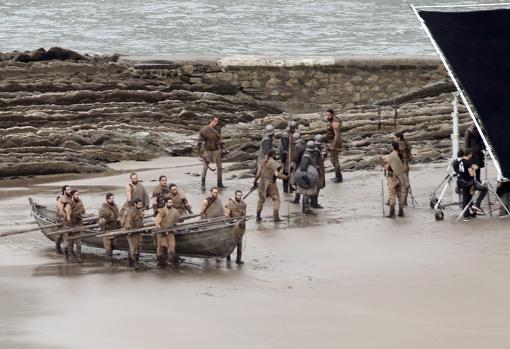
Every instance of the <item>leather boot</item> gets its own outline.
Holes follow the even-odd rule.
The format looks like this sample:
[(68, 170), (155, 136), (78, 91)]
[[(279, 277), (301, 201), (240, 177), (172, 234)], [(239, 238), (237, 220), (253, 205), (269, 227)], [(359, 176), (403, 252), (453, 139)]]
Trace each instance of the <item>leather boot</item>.
[(307, 214), (313, 214), (313, 212), (310, 208), (310, 196), (306, 195), (305, 194), (303, 198), (302, 209), (302, 213)]
[(236, 264), (238, 264), (240, 265), (245, 263), (242, 260), (242, 241), (240, 241), (237, 245), (236, 251), (237, 253), (236, 260)]
[(395, 206), (393, 205), (394, 206), (390, 206), (390, 211), (388, 215), (385, 217), (390, 218), (395, 218)]
[(69, 263), (69, 248), (67, 247), (65, 247), (63, 251), (64, 261), (65, 263)]
[(219, 189), (225, 189), (228, 187), (223, 185), (225, 184), (223, 184), (221, 178), (219, 181), (218, 179), (217, 186)]
[(203, 193), (206, 189), (206, 180), (205, 176), (202, 176), (201, 181), (201, 190)]
[(230, 263), (231, 261), (231, 257), (229, 254), (226, 258), (227, 263)]
[(262, 211), (261, 210), (257, 210), (256, 215), (256, 222), (259, 223), (262, 221), (261, 214)]
[(162, 262), (162, 256), (157, 256), (156, 259), (157, 263), (157, 267), (161, 268), (163, 267)]
[(398, 217), (404, 217), (405, 215), (404, 216), (404, 211), (402, 206), (399, 206)]
[(335, 177), (331, 178), (331, 180), (335, 183), (342, 183), (343, 181), (343, 177), (340, 169), (336, 169), (335, 172)]
[(274, 210), (273, 215), (274, 222), (280, 222), (282, 221), (279, 216), (279, 212), (278, 210)]
[(323, 209), (323, 205), (322, 207), (318, 202), (318, 195), (316, 196), (312, 196), (311, 199), (311, 205), (309, 205), (313, 208), (319, 209)]
[(168, 263), (168, 251), (167, 247), (163, 247), (162, 262), (162, 267), (167, 267)]
[(300, 197), (301, 195), (297, 193), (295, 193), (295, 196), (293, 200), (289, 202), (295, 204), (299, 204), (300, 200)]
[(58, 236), (55, 242), (55, 246), (56, 252), (57, 254), (61, 254), (63, 253), (61, 247), (62, 238), (62, 234)]
[(133, 267), (134, 265), (134, 260), (129, 254), (128, 257), (128, 265), (129, 267)]
[(108, 256), (108, 258), (112, 267), (114, 264), (113, 254), (111, 252)]
[(77, 263), (81, 264), (82, 262), (81, 257), (80, 259), (81, 255), (81, 246), (80, 246), (76, 248), (76, 252), (74, 256), (75, 258), (76, 263)]

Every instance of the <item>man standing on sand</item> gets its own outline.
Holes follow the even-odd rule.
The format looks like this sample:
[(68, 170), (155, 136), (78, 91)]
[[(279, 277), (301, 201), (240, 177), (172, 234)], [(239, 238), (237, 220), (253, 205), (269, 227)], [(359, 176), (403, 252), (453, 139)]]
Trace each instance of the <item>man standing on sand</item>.
[[(137, 198), (133, 200), (126, 214), (123, 216), (122, 221), (123, 228), (126, 230), (131, 230), (135, 229), (142, 228), (144, 224), (144, 207), (141, 199)], [(142, 233), (128, 233), (127, 238), (129, 246), (128, 261), (129, 267), (138, 268), (139, 254), (140, 247), (141, 245)]]
[[(65, 203), (70, 204), (72, 199), (71, 193), (72, 189), (69, 185), (64, 185), (62, 188), (61, 195), (58, 196), (56, 201), (57, 215), (57, 222), (64, 222), (65, 220), (66, 214), (64, 210)], [(61, 234), (57, 236), (55, 242), (56, 246), (55, 246), (57, 254), (62, 254), (61, 243), (62, 243), (63, 235)]]
[(343, 177), (341, 171), (339, 159), (339, 154), (341, 150), (342, 146), (341, 129), (342, 124), (340, 118), (337, 117), (332, 109), (328, 109), (325, 113), (325, 117), (328, 122), (327, 135), (329, 143), (330, 160), (335, 170), (335, 177), (330, 180), (336, 183), (343, 183)]
[(182, 191), (178, 190), (176, 184), (172, 183), (168, 186), (170, 190), (168, 198), (170, 198), (171, 199), (173, 203), (173, 207), (179, 211), (181, 215), (182, 215), (187, 212), (190, 214), (193, 214), (192, 208), (188, 201), (186, 197), (186, 194)]
[[(101, 232), (105, 233), (112, 230), (118, 229), (121, 227), (119, 210), (117, 206), (114, 201), (114, 194), (109, 192), (106, 195), (106, 202), (103, 203), (99, 210), (99, 215), (101, 227)], [(104, 236), (102, 238), (105, 251), (113, 266), (113, 250), (117, 245), (117, 240), (115, 236)]]
[[(175, 249), (175, 238), (174, 231), (164, 231), (156, 234), (157, 256), (158, 266), (161, 268), (166, 268), (168, 259), (172, 262), (176, 262)], [(156, 228), (162, 228), (167, 229), (175, 227), (180, 217), (180, 213), (173, 205), (172, 199), (168, 199), (164, 208), (158, 209), (158, 214), (155, 219), (155, 224)]]
[[(237, 246), (236, 248), (237, 252), (236, 263), (239, 264), (245, 264), (242, 260), (242, 240), (244, 235), (245, 229), (245, 222), (246, 210), (247, 206), (242, 197), (242, 191), (236, 190), (234, 198), (230, 198), (228, 202), (225, 206), (225, 218), (240, 218), (243, 220), (237, 224), (239, 224), (239, 228), (241, 232), (238, 238)], [(227, 258), (227, 262), (231, 262), (231, 258), (229, 255)]]
[(157, 214), (157, 210), (164, 207), (167, 200), (170, 194), (169, 188), (167, 184), (167, 176), (161, 175), (158, 180), (159, 184), (154, 188), (151, 199), (151, 202), (155, 217)]
[(385, 216), (388, 218), (395, 218), (395, 208), (396, 202), (398, 199), (399, 206), (398, 217), (404, 217), (404, 209), (403, 211), (404, 204), (405, 188), (407, 188), (409, 182), (405, 171), (403, 163), (399, 155), (399, 144), (393, 140), (391, 143), (391, 152), (384, 160), (384, 168), (386, 171), (388, 185), (389, 201), (390, 210), (389, 215)]
[(144, 208), (148, 207), (150, 201), (149, 196), (143, 184), (139, 181), (137, 173), (130, 173), (130, 183), (126, 187), (126, 201), (121, 209), (121, 216), (123, 216), (132, 205), (135, 200), (139, 200), (142, 204), (143, 209)]
[[(265, 159), (261, 163), (258, 169), (256, 177), (254, 181), (254, 186), (258, 186), (259, 198), (257, 205), (256, 222), (262, 222), (261, 214), (266, 198), (271, 196), (273, 203), (273, 216), (274, 222), (282, 222), (279, 215), (280, 203), (280, 198), (278, 188), (276, 182), (276, 178), (285, 179), (289, 178), (281, 172), (282, 165), (274, 159), (275, 154), (275, 150), (270, 150), (267, 154)], [(260, 184), (258, 182), (260, 178)]]
[[(222, 179), (222, 167), (221, 150), (223, 146), (223, 140), (221, 134), (221, 129), (219, 125), (219, 117), (213, 116), (209, 124), (201, 128), (199, 132), (199, 138), (197, 146), (197, 149), (204, 163), (202, 171), (201, 182), (201, 187), (202, 191), (205, 191), (206, 174), (211, 162), (216, 164), (217, 180), (217, 187), (221, 189), (226, 188), (223, 184)], [(204, 148), (202, 153), (202, 144)]]

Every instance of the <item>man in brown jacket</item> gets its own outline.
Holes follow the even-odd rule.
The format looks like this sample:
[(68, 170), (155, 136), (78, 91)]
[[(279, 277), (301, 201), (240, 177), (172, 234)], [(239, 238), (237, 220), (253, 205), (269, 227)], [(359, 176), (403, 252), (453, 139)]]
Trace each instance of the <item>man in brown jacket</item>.
[[(156, 240), (157, 250), (156, 250), (158, 265), (161, 268), (167, 267), (167, 260), (173, 261), (172, 262), (176, 260), (175, 251), (175, 238), (174, 233), (171, 229), (170, 231), (160, 232), (156, 234)], [(166, 229), (173, 228), (178, 222), (180, 215), (179, 211), (173, 207), (173, 203), (171, 199), (168, 199), (165, 207), (158, 210), (158, 214), (155, 219), (155, 224), (156, 228), (162, 228)]]
[(158, 215), (157, 214), (157, 210), (164, 207), (167, 199), (170, 197), (170, 190), (167, 184), (167, 177), (162, 174), (159, 178), (159, 184), (154, 188), (151, 199), (151, 203), (154, 211), (154, 216)]
[[(226, 188), (222, 182), (222, 167), (221, 150), (223, 146), (223, 140), (221, 134), (221, 129), (219, 126), (219, 117), (213, 116), (209, 124), (201, 128), (199, 132), (199, 138), (197, 146), (198, 153), (201, 154), (201, 157), (204, 163), (202, 171), (201, 186), (202, 191), (205, 191), (205, 184), (207, 171), (209, 167), (209, 163), (213, 163), (216, 164), (217, 180), (217, 187), (221, 189)], [(202, 145), (205, 147), (202, 153)]]
[(169, 196), (173, 203), (173, 207), (179, 211), (181, 215), (182, 215), (187, 212), (190, 214), (193, 214), (192, 208), (188, 201), (186, 197), (186, 194), (182, 191), (178, 190), (176, 184), (172, 183), (169, 186), (170, 191)]
[[(244, 235), (245, 229), (245, 222), (246, 210), (247, 206), (242, 197), (242, 191), (236, 190), (234, 198), (230, 198), (228, 202), (225, 206), (225, 218), (241, 218), (241, 220), (238, 224), (240, 232), (240, 234), (238, 237), (237, 247), (236, 248), (237, 252), (236, 263), (239, 264), (245, 264), (242, 260), (242, 240)], [(227, 262), (231, 262), (231, 258), (229, 255), (227, 258)]]
[(216, 187), (212, 187), (210, 191), (210, 196), (204, 199), (202, 203), (201, 215), (201, 219), (205, 219), (223, 216), (224, 214), (224, 207), (220, 198), (218, 197), (219, 193), (219, 189)]
[(121, 209), (121, 216), (123, 216), (130, 207), (134, 201), (134, 200), (139, 199), (142, 203), (143, 208), (148, 207), (150, 202), (148, 193), (143, 185), (139, 180), (137, 173), (130, 173), (130, 183), (126, 187), (126, 201)]
[(282, 222), (279, 216), (280, 198), (278, 188), (276, 182), (276, 178), (287, 179), (288, 177), (282, 173), (282, 165), (274, 159), (275, 154), (275, 150), (270, 150), (267, 154), (265, 159), (261, 163), (258, 169), (256, 178), (253, 185), (258, 187), (259, 197), (257, 208), (257, 213), (256, 222), (262, 222), (261, 214), (266, 197), (271, 197), (273, 202), (273, 216), (274, 222)]
[(399, 144), (393, 140), (391, 143), (391, 152), (384, 160), (384, 165), (387, 175), (389, 198), (390, 212), (387, 218), (395, 218), (395, 208), (396, 202), (398, 199), (399, 207), (398, 217), (404, 217), (404, 213), (403, 209), (405, 192), (409, 182), (405, 172), (403, 163), (399, 156)]
[[(114, 201), (114, 194), (109, 192), (106, 195), (106, 202), (103, 203), (99, 210), (99, 215), (101, 227), (101, 230), (104, 234), (108, 231), (117, 229), (121, 228), (120, 217), (119, 209), (118, 208)], [(102, 238), (105, 251), (110, 260), (113, 266), (113, 250), (117, 245), (117, 238), (114, 236), (106, 236)]]
[(335, 170), (335, 177), (330, 180), (336, 183), (343, 183), (343, 177), (341, 171), (339, 159), (339, 154), (341, 151), (342, 147), (341, 128), (342, 124), (340, 118), (337, 117), (332, 109), (328, 109), (325, 114), (325, 117), (328, 123), (327, 136), (330, 143), (329, 144), (330, 160)]
[[(130, 230), (137, 229), (143, 227), (144, 223), (144, 208), (142, 200), (138, 198), (133, 200), (132, 204), (126, 214), (123, 216), (122, 221), (123, 228), (126, 230)], [(141, 233), (127, 233), (127, 238), (129, 246), (128, 261), (128, 265), (137, 269), (138, 267), (140, 245), (141, 245)]]
[[(77, 227), (82, 226), (83, 220), (82, 216), (85, 214), (85, 209), (78, 190), (71, 190), (72, 199), (69, 204), (70, 208), (66, 213), (66, 222), (68, 227), (73, 228)], [(67, 263), (70, 254), (74, 255), (76, 263), (81, 263), (81, 239), (68, 239), (82, 233), (80, 232), (74, 232), (72, 233), (65, 233), (63, 238), (64, 254), (64, 258)], [(73, 245), (76, 246), (76, 250), (73, 254)]]

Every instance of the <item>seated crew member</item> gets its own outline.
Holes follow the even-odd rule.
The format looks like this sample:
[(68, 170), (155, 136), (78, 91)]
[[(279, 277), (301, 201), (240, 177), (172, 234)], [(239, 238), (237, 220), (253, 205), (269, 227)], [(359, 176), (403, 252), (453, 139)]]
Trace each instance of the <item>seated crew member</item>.
[[(472, 160), (472, 152), (469, 148), (464, 150), (464, 155), (458, 164), (458, 174), (462, 189), (462, 207), (464, 211), (464, 221), (468, 221), (478, 213), (484, 213), (480, 206), (483, 199), (487, 192), (487, 188), (475, 180), (476, 174), (478, 167)], [(478, 190), (479, 194), (475, 204), (466, 209), (472, 198), (472, 190)]]

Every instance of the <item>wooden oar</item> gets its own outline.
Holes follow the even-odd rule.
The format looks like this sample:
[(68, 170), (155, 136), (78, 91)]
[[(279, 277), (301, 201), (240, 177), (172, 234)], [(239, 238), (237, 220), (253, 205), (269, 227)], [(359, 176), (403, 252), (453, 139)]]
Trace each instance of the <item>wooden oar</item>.
[[(99, 224), (93, 224), (89, 225), (85, 225), (67, 229), (58, 230), (54, 232), (46, 233), (46, 235), (50, 236), (62, 234), (67, 233), (77, 232), (90, 229), (93, 228), (99, 227), (101, 225)], [(44, 226), (40, 228), (42, 229), (46, 228)]]
[[(29, 228), (21, 230), (16, 231), (6, 232), (0, 233), (0, 237), (7, 236), (15, 235), (25, 233), (41, 230), (42, 229), (59, 227), (63, 226), (63, 223), (58, 223), (54, 224), (51, 224), (44, 226), (33, 228)], [(92, 227), (97, 225), (85, 225), (82, 227), (88, 227), (86, 228)], [(53, 235), (53, 233), (49, 233), (46, 235)], [(60, 230), (58, 234), (62, 233), (60, 232)]]

